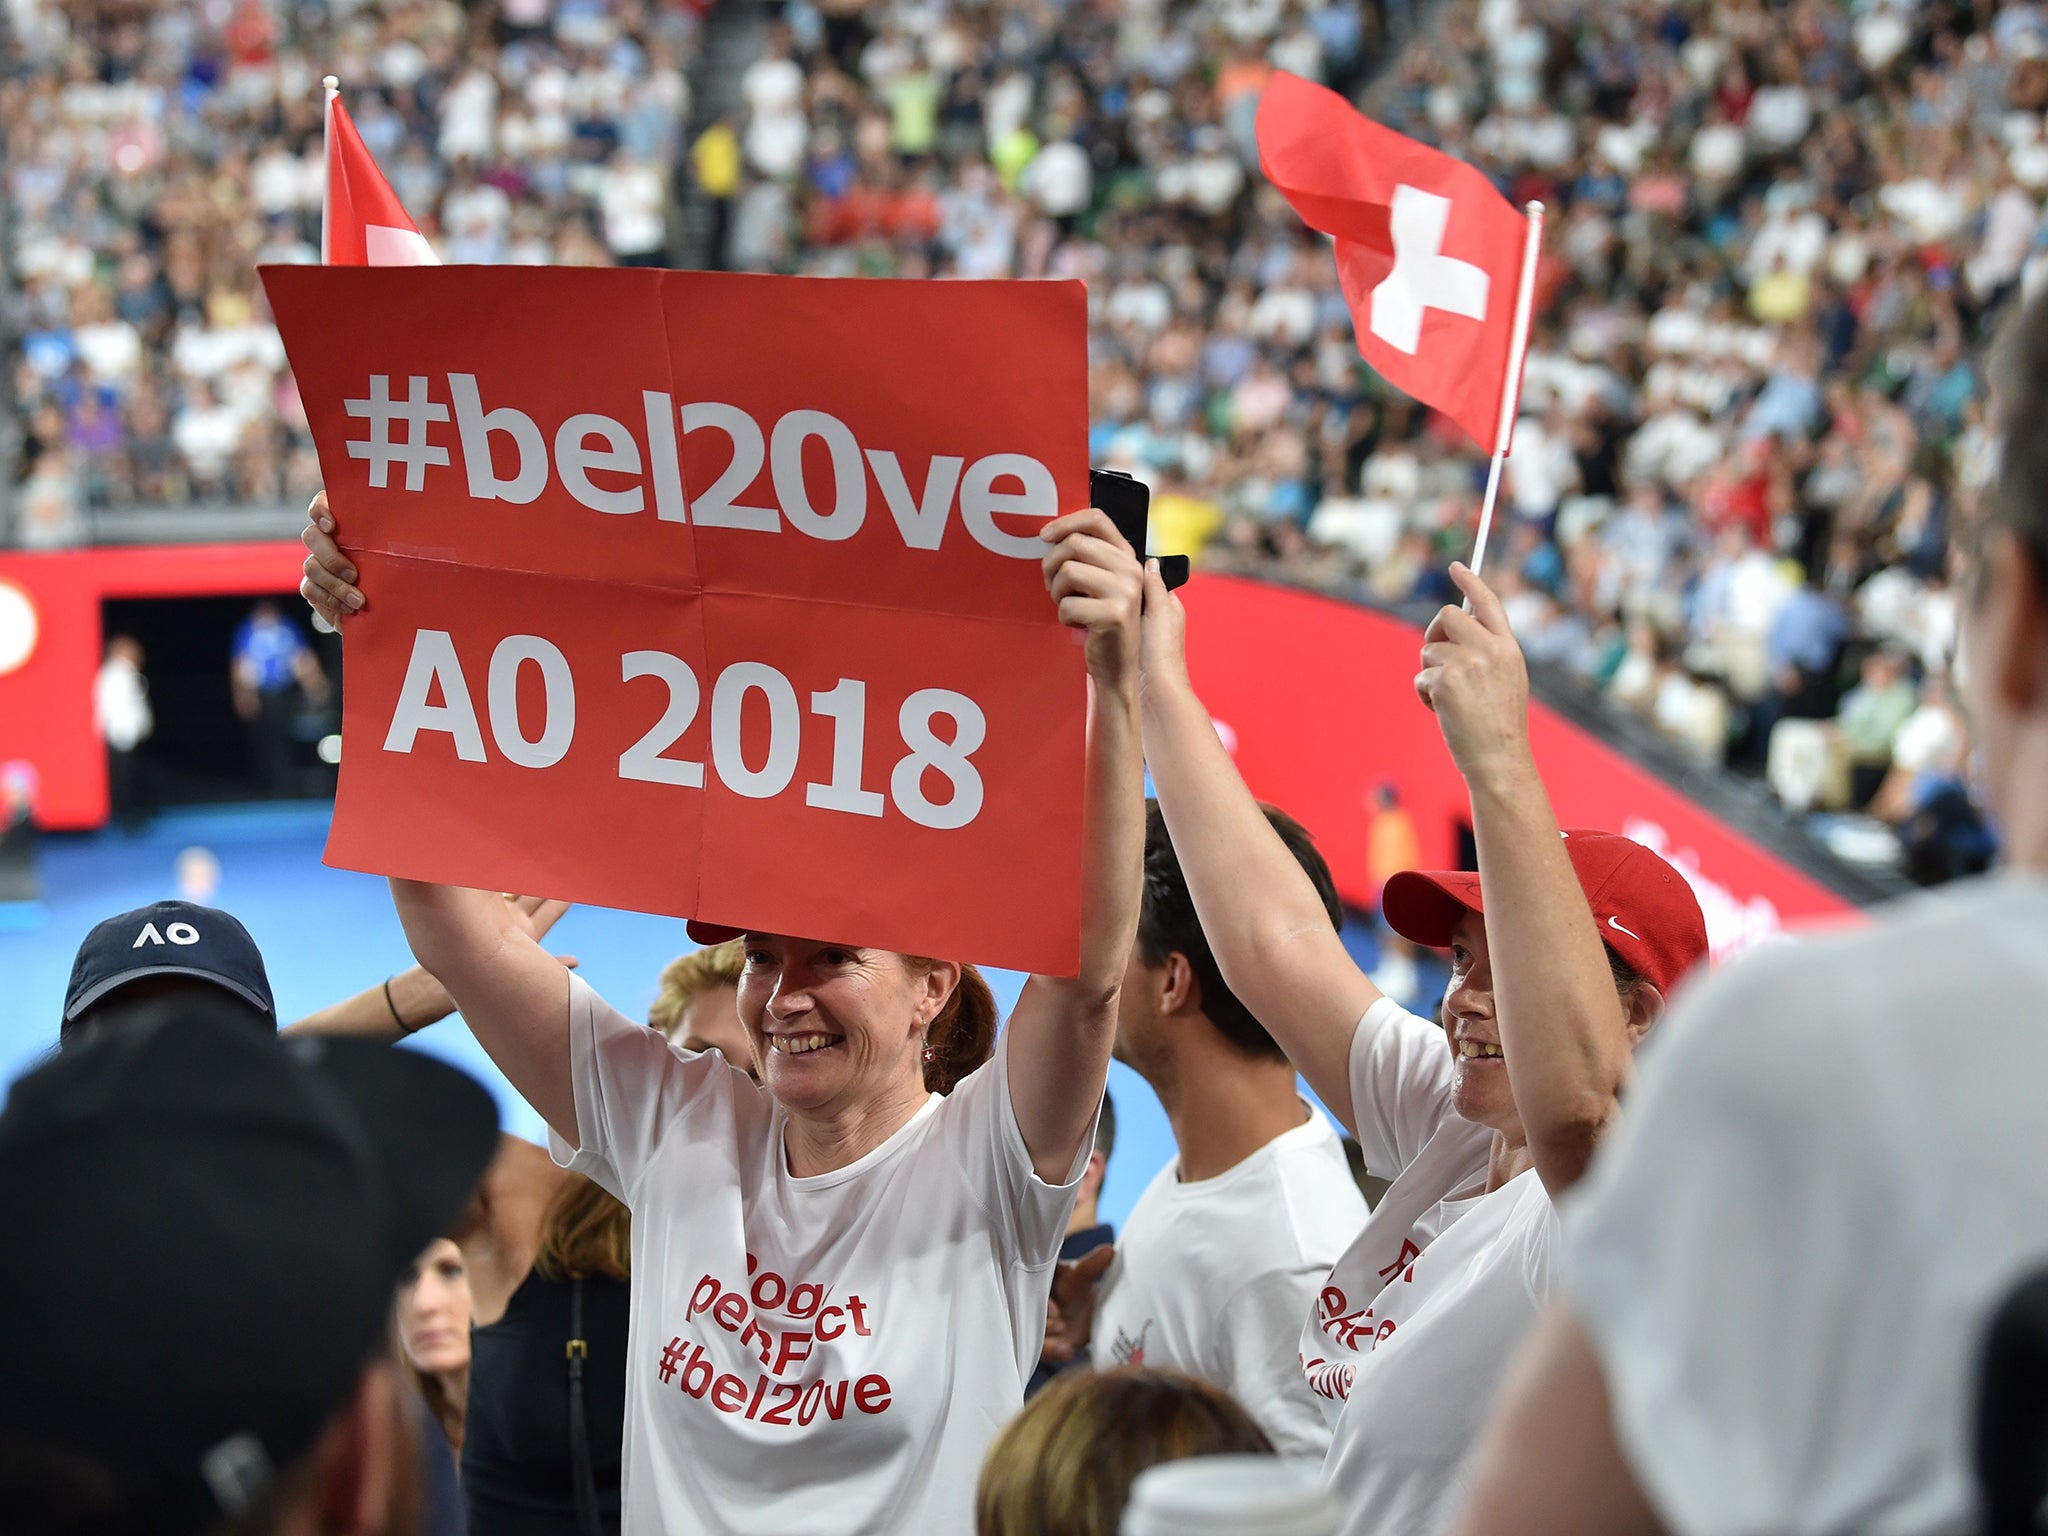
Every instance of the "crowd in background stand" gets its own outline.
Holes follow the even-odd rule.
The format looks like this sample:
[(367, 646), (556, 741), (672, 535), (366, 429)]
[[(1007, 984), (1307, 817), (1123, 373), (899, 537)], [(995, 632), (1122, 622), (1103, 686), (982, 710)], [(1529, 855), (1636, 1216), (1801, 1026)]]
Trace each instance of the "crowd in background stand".
[(1590, 4), (1588, 0), (1446, 0), (1403, 42), (1386, 9), (1339, 0), (974, 4), (961, 0), (790, 0), (741, 82), (741, 108), (684, 145), (694, 13), (648, 0), (503, 0), (502, 5), (266, 6), (253, 0), (177, 12), (22, 3), (3, 96), (26, 457), (19, 540), (62, 541), (80, 503), (301, 499), (318, 477), (302, 413), (252, 270), (258, 261), (313, 259), (319, 208), (319, 69), (336, 68), (366, 140), (446, 261), (662, 262), (679, 175), (709, 200), (713, 265), (822, 274), (1085, 278), (1090, 286), (1092, 457), (1152, 484), (1158, 545), (1362, 586), (1386, 604), (1442, 599), (1446, 560), (1468, 548), (1484, 462), (1448, 423), (1385, 388), (1360, 364), (1328, 251), (1259, 177), (1252, 122), (1263, 82), (1280, 68), (1359, 94), (1378, 118), (1484, 166), (1512, 198), (1550, 208), (1525, 391), (1492, 567), (1531, 658), (1570, 672), (1702, 763), (1761, 771), (1791, 809), (1870, 810), (1925, 879), (1982, 866), (1991, 840), (1962, 785), (1969, 744), (1949, 686), (1955, 622), (1950, 533), (1996, 467), (1974, 354), (2011, 298), (2047, 274), (2048, 18), (2040, 5), (1973, 0)]
[(302, 504), (320, 480), (305, 416), (260, 288), (258, 264), (318, 260), (323, 182), (323, 73), (336, 73), (364, 141), (446, 262), (662, 265), (666, 260), (699, 13), (672, 0), (512, 0), (466, 7), (447, 1), (214, 0), (164, 8), (123, 0), (19, 0), (7, 7), (5, 80), (0, 85), (14, 354), (7, 360), (24, 438), (14, 540), (29, 547), (78, 541), (80, 509), (201, 502)]
[[(1651, 724), (1701, 764), (1762, 770), (1790, 809), (1865, 810), (1897, 831), (1874, 846), (1930, 881), (1983, 866), (1992, 841), (1962, 784), (1970, 744), (1949, 689), (1955, 630), (1950, 533), (1996, 467), (1973, 355), (2011, 299), (2045, 274), (2041, 195), (2048, 186), (2048, 18), (2039, 6), (1980, 3), (1598, 4), (1577, 0), (1455, 0), (1391, 52), (1373, 8), (1284, 0), (1034, 10), (895, 0), (848, 17), (800, 4), (745, 80), (745, 172), (726, 253), (735, 264), (827, 273), (1081, 277), (1090, 281), (1093, 457), (1152, 484), (1160, 546), (1363, 587), (1388, 605), (1442, 600), (1447, 561), (1469, 550), (1484, 462), (1450, 424), (1381, 386), (1359, 362), (1328, 250), (1259, 178), (1252, 120), (1264, 80), (1281, 68), (1358, 93), (1378, 118), (1485, 167), (1513, 200), (1550, 208), (1536, 323), (1494, 566), (1525, 648)], [(1844, 852), (1871, 848), (1872, 822), (1840, 828)]]

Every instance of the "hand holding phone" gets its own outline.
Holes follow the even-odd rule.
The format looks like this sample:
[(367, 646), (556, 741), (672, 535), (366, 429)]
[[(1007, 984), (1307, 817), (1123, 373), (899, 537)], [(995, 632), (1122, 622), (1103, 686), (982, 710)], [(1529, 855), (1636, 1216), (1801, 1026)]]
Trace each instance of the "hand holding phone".
[[(1092, 504), (1106, 514), (1142, 561), (1146, 556), (1150, 493), (1148, 487), (1127, 473), (1110, 470), (1091, 470), (1090, 482)], [(1159, 556), (1162, 579), (1169, 589), (1183, 585), (1190, 576), (1190, 558), (1183, 554)]]

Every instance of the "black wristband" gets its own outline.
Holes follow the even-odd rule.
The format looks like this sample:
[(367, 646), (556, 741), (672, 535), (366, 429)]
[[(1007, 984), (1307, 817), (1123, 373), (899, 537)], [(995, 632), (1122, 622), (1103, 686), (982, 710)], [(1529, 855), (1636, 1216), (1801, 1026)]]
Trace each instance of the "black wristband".
[(409, 1035), (415, 1031), (405, 1023), (396, 1006), (391, 991), (391, 978), (387, 978), (382, 987), (383, 993), (393, 1020), (401, 1035)]

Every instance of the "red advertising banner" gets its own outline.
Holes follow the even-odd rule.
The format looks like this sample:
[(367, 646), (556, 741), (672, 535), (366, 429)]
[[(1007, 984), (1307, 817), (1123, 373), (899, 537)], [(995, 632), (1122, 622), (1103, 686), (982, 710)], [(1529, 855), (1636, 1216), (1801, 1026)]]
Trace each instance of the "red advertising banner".
[[(1191, 676), (1252, 792), (1292, 813), (1313, 831), (1346, 903), (1370, 908), (1392, 866), (1454, 867), (1462, 828), (1469, 826), (1469, 799), (1434, 719), (1412, 690), (1422, 636), (1414, 627), (1387, 615), (1283, 587), (1204, 574), (1185, 588)], [(1619, 832), (1653, 848), (1686, 875), (1701, 903), (1716, 960), (1725, 960), (1790, 928), (1843, 919), (1855, 911), (1851, 904), (1614, 748), (1535, 701), (1530, 710), (1531, 747), (1562, 825)]]
[(262, 273), (309, 415), (341, 543), (358, 565), (369, 606), (349, 622), (341, 782), (326, 860), (345, 868), (552, 896), (1056, 974), (1077, 966), (1085, 680), (1081, 651), (1042, 587), (1038, 526), (1087, 502), (1085, 304), (1079, 283), (920, 283), (623, 270), (286, 267)]

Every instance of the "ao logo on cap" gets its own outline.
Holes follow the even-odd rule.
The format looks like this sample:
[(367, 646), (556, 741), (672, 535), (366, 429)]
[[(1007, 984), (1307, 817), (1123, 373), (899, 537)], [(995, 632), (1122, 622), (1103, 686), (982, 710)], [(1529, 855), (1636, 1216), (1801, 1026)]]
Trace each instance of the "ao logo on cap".
[(146, 923), (130, 949), (140, 948), (147, 944), (163, 945), (166, 941), (181, 946), (189, 946), (199, 942), (200, 936), (197, 930), (188, 923), (180, 921), (169, 924), (161, 934), (153, 922)]

